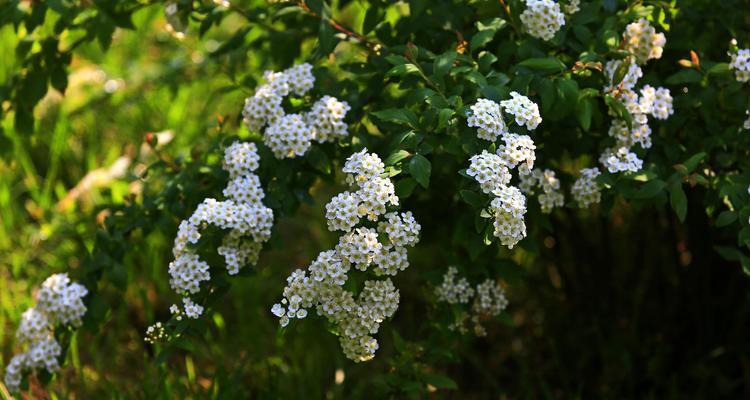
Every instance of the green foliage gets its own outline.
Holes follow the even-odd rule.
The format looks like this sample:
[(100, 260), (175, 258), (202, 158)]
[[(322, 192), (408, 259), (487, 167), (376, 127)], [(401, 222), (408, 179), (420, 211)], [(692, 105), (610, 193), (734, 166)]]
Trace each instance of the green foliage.
[[(0, 50), (11, 57), (0, 59), (0, 255), (0, 316), (3, 368), (14, 350), (12, 331), (24, 309), (32, 305), (31, 289), (52, 272), (67, 271), (90, 290), (83, 329), (58, 333), (66, 365), (60, 375), (31, 377), (26, 390), (39, 396), (45, 389), (57, 397), (228, 398), (425, 398), (430, 396), (472, 398), (619, 398), (748, 397), (747, 323), (750, 264), (750, 138), (740, 129), (750, 106), (750, 90), (735, 80), (726, 55), (731, 38), (750, 48), (746, 1), (585, 1), (550, 43), (530, 37), (521, 26), (522, 1), (316, 1), (299, 2), (231, 1), (229, 8), (212, 1), (11, 1), (0, 4)], [(410, 255), (410, 268), (397, 278), (402, 304), (393, 321), (384, 322), (376, 360), (356, 365), (345, 359), (323, 319), (312, 318), (282, 331), (268, 309), (277, 301), (286, 276), (335, 240), (325, 228), (323, 205), (341, 186), (340, 168), (348, 155), (364, 147), (381, 155), (404, 205), (423, 224), (422, 242)], [(613, 141), (606, 135), (613, 116), (633, 125), (633, 117), (616, 94), (601, 89), (622, 82), (632, 59), (621, 44), (624, 26), (643, 17), (668, 36), (663, 58), (645, 64), (643, 82), (672, 90), (676, 114), (652, 125), (653, 148), (639, 154), (645, 161), (642, 172), (601, 175), (602, 203), (582, 211), (572, 202), (548, 215), (529, 196), (526, 237), (513, 251), (497, 244), (488, 214), (490, 199), (466, 173), (469, 157), (491, 147), (465, 124), (469, 107), (480, 97), (502, 102), (515, 90), (539, 104), (544, 122), (532, 133), (539, 166), (556, 170), (564, 188), (571, 187), (581, 168), (596, 166), (600, 152)], [(169, 321), (179, 339), (152, 346), (142, 340), (146, 325), (168, 318), (168, 305), (179, 300), (169, 291), (167, 268), (176, 227), (204, 197), (219, 197), (227, 179), (220, 162), (223, 147), (237, 139), (259, 143), (262, 160), (259, 176), (278, 223), (258, 265), (233, 279), (217, 268), (202, 300), (211, 310), (201, 321)], [(301, 60), (315, 63), (316, 95), (331, 94), (349, 103), (349, 139), (313, 147), (304, 157), (279, 161), (242, 124), (242, 101), (260, 84), (264, 69), (281, 70)], [(456, 265), (473, 284), (489, 277), (505, 282), (511, 307), (486, 325), (490, 334), (484, 339), (449, 329), (462, 310), (436, 301), (433, 290), (449, 265)], [(221, 232), (208, 232), (198, 250), (213, 266)], [(609, 59), (625, 59), (610, 83), (601, 69)], [(124, 157), (125, 173), (106, 168)], [(308, 96), (288, 106), (303, 109), (312, 102)], [(162, 143), (148, 141), (146, 133), (162, 132)]]

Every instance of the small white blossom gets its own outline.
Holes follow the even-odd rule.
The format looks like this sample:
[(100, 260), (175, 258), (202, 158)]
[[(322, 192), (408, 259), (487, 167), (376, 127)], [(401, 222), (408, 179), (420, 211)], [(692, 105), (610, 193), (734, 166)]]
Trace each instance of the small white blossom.
[(621, 89), (632, 90), (643, 75), (643, 71), (637, 63), (631, 62), (628, 67), (628, 70), (621, 82), (614, 82), (614, 77), (617, 70), (621, 66), (624, 61), (622, 60), (610, 60), (605, 65), (605, 75), (607, 78), (608, 83), (605, 87), (605, 91), (616, 89)]
[(289, 68), (284, 71), (284, 75), (285, 75), (291, 91), (298, 96), (303, 96), (314, 87), (315, 79), (312, 73), (313, 66), (307, 63), (302, 63)]
[(523, 12), (520, 17), (526, 31), (532, 36), (547, 41), (552, 39), (565, 23), (565, 17), (559, 4), (552, 0), (525, 0), (526, 4), (526, 8)]
[(306, 123), (303, 117), (298, 114), (289, 114), (280, 118), (266, 129), (263, 139), (264, 143), (269, 147), (278, 159), (289, 158), (304, 155), (310, 147), (313, 136), (313, 130)]
[(521, 135), (509, 133), (502, 136), (502, 140), (506, 144), (498, 146), (497, 150), (497, 154), (502, 157), (510, 168), (519, 167), (519, 172), (523, 174), (533, 169), (536, 158), (535, 153), (536, 147), (532, 139), (526, 135)]
[(203, 313), (204, 307), (200, 305), (193, 302), (191, 298), (185, 297), (183, 300), (184, 311), (185, 315), (189, 318), (196, 319), (200, 317)]
[(25, 346), (26, 351), (14, 355), (6, 369), (5, 384), (12, 393), (18, 391), (25, 372), (40, 369), (45, 369), (52, 374), (56, 373), (60, 367), (58, 360), (62, 353), (62, 348), (56, 340), (54, 334), (56, 327), (69, 325), (78, 328), (81, 324), (81, 320), (87, 310), (82, 300), (88, 293), (87, 289), (78, 283), (71, 281), (66, 273), (52, 275), (44, 281), (36, 297), (37, 304), (23, 313), (15, 336), (21, 344)]
[(348, 136), (348, 125), (343, 121), (350, 108), (347, 102), (340, 101), (334, 97), (329, 96), (325, 96), (313, 104), (311, 111), (305, 114), (305, 119), (312, 132), (314, 139), (320, 143), (329, 142)]
[(542, 121), (538, 106), (527, 97), (514, 91), (510, 93), (512, 99), (505, 100), (500, 103), (506, 113), (514, 116), (516, 124), (520, 126), (526, 126), (527, 129), (534, 130)]
[(580, 9), (580, 0), (569, 0), (567, 3), (562, 6), (565, 13), (565, 14), (570, 15), (577, 13)]
[(643, 162), (636, 154), (632, 152), (626, 147), (620, 147), (615, 149), (606, 149), (601, 156), (600, 159), (601, 164), (607, 168), (610, 173), (625, 172), (637, 172), (641, 170), (643, 166)]
[(455, 279), (458, 273), (457, 267), (449, 267), (443, 278), (443, 283), (435, 289), (435, 293), (439, 301), (446, 302), (450, 304), (467, 304), (474, 295), (474, 290), (470, 285), (466, 278)]
[(489, 99), (479, 99), (475, 104), (470, 107), (471, 111), (467, 120), (468, 127), (477, 127), (477, 137), (486, 140), (493, 142), (501, 135), (507, 132), (507, 128), (504, 121), (500, 105)]
[(595, 203), (599, 203), (601, 200), (601, 188), (595, 179), (602, 173), (596, 168), (585, 168), (580, 170), (580, 177), (577, 179), (572, 187), (571, 193), (573, 198), (582, 208), (586, 208)]
[(650, 59), (658, 59), (662, 57), (663, 47), (666, 43), (666, 36), (662, 33), (657, 33), (655, 29), (650, 24), (648, 20), (642, 18), (637, 21), (627, 25), (624, 35), (625, 46), (626, 50), (633, 54), (639, 64), (644, 64)]
[[(305, 318), (312, 307), (338, 330), (342, 350), (347, 357), (357, 362), (371, 360), (379, 344), (372, 336), (377, 333), (382, 322), (393, 315), (398, 307), (399, 293), (390, 279), (365, 281), (364, 286), (356, 300), (353, 293), (343, 288), (352, 267), (365, 272), (372, 265), (372, 272), (378, 276), (392, 276), (409, 267), (406, 246), (416, 245), (421, 227), (410, 212), (398, 213), (394, 212), (386, 213), (386, 206), (398, 206), (393, 184), (389, 178), (382, 177), (384, 166), (378, 155), (368, 153), (366, 149), (349, 157), (342, 170), (347, 174), (347, 183), (357, 189), (353, 192), (347, 191), (334, 197), (326, 206), (326, 213), (329, 229), (345, 231), (334, 249), (321, 252), (306, 270), (298, 269), (292, 272), (288, 278), (281, 302), (273, 305), (271, 311), (279, 320), (280, 327), (287, 326), (291, 320)], [(361, 226), (361, 216), (377, 223), (377, 229)]]
[(498, 189), (509, 184), (512, 177), (504, 158), (498, 155), (490, 153), (485, 150), (481, 153), (470, 157), (470, 165), (466, 172), (470, 176), (474, 178), (480, 185), (481, 190), (485, 193), (489, 194)]
[(731, 60), (729, 65), (730, 69), (734, 70), (737, 81), (742, 82), (746, 82), (750, 81), (750, 49), (740, 49), (735, 53), (731, 54)]

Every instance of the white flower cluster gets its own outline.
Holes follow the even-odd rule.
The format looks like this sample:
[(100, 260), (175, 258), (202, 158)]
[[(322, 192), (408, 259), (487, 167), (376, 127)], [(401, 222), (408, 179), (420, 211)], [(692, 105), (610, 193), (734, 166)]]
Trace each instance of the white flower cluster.
[(628, 147), (620, 147), (614, 150), (612, 149), (606, 149), (600, 157), (600, 162), (608, 169), (610, 173), (625, 172), (629, 171), (634, 172), (640, 171), (643, 165), (643, 161), (634, 153), (630, 151)]
[(574, 183), (571, 190), (572, 197), (582, 208), (586, 208), (595, 203), (599, 203), (601, 200), (601, 188), (595, 179), (602, 173), (596, 168), (583, 168), (580, 172), (580, 176)]
[(550, 213), (554, 208), (564, 206), (564, 196), (560, 188), (560, 182), (554, 171), (547, 169), (544, 170), (534, 169), (529, 174), (520, 174), (520, 181), (519, 188), (525, 195), (533, 195), (538, 187), (541, 189), (538, 198), (542, 213)]
[(478, 336), (486, 336), (486, 330), (480, 322), (485, 319), (497, 316), (507, 307), (508, 303), (504, 289), (494, 280), (488, 279), (477, 285), (475, 289), (471, 287), (467, 279), (463, 277), (457, 279), (458, 271), (456, 267), (449, 267), (443, 278), (441, 285), (435, 288), (435, 293), (439, 301), (451, 304), (467, 304), (473, 300), (471, 307), (471, 317), (465, 314), (450, 327), (453, 329), (457, 329), (464, 333), (466, 329), (464, 325), (467, 319), (473, 323), (474, 333)]
[(560, 4), (552, 0), (525, 0), (526, 4), (526, 8), (521, 15), (520, 18), (526, 31), (532, 36), (547, 41), (551, 40), (562, 27), (565, 23), (565, 15), (561, 10)]
[(482, 191), (494, 197), (491, 203), (494, 215), (494, 235), (500, 239), (501, 244), (511, 249), (526, 236), (524, 217), (526, 210), (526, 199), (519, 189), (509, 184), (512, 178), (511, 170), (517, 167), (520, 175), (528, 174), (534, 168), (536, 146), (530, 137), (509, 132), (505, 124), (501, 110), (501, 106), (510, 114), (515, 116), (515, 123), (530, 130), (536, 129), (541, 122), (538, 106), (526, 97), (511, 91), (511, 99), (502, 101), (500, 105), (487, 99), (480, 99), (472, 108), (472, 112), (467, 122), (469, 126), (478, 128), (478, 138), (494, 141), (499, 135), (503, 142), (497, 146), (496, 154), (485, 151), (470, 158), (470, 165), (466, 172), (479, 183)]
[(618, 69), (619, 69), (623, 62), (622, 60), (610, 60), (605, 65), (605, 75), (607, 78), (608, 83), (605, 87), (605, 91), (610, 91), (614, 89), (619, 89), (632, 90), (636, 85), (638, 81), (643, 75), (643, 71), (637, 63), (629, 63), (627, 72), (621, 82), (614, 82), (614, 77)]
[[(347, 175), (347, 182), (357, 189), (352, 192), (347, 191), (333, 198), (326, 206), (326, 216), (330, 230), (344, 232), (334, 249), (321, 252), (306, 270), (296, 269), (288, 278), (281, 302), (274, 305), (270, 311), (278, 317), (281, 326), (286, 326), (294, 318), (300, 319), (308, 316), (308, 309), (314, 307), (318, 314), (326, 318), (337, 327), (342, 350), (347, 357), (357, 362), (372, 359), (379, 343), (373, 336), (377, 333), (382, 322), (393, 315), (398, 308), (399, 294), (389, 277), (384, 280), (367, 280), (358, 297), (343, 288), (351, 268), (362, 271), (370, 270), (376, 277), (393, 276), (409, 267), (406, 247), (416, 245), (421, 227), (410, 212), (387, 212), (387, 208), (399, 205), (391, 179), (380, 177), (384, 172), (384, 165), (378, 156), (365, 149), (348, 157), (343, 170)], [(370, 221), (379, 221), (376, 229), (362, 226), (365, 218)]]
[(731, 61), (729, 65), (730, 69), (735, 71), (736, 80), (740, 82), (746, 82), (750, 81), (750, 49), (740, 49), (735, 53), (731, 54)]
[(563, 5), (563, 9), (565, 13), (565, 14), (570, 15), (577, 13), (580, 9), (580, 0), (569, 0), (568, 3)]
[(748, 114), (748, 118), (744, 121), (743, 128), (747, 130), (750, 130), (750, 110), (748, 110), (747, 109), (746, 114)]
[(636, 57), (638, 64), (644, 64), (651, 59), (658, 59), (662, 57), (663, 48), (666, 43), (666, 36), (662, 33), (657, 33), (654, 27), (651, 26), (648, 20), (642, 18), (635, 22), (628, 24), (624, 33), (625, 49)]
[(451, 304), (465, 304), (469, 302), (474, 295), (474, 290), (470, 285), (467, 279), (463, 277), (457, 280), (456, 278), (458, 271), (456, 267), (450, 266), (443, 277), (443, 283), (435, 289), (435, 293), (439, 301)]
[(247, 98), (242, 112), (245, 124), (249, 130), (260, 132), (264, 127), (263, 140), (278, 159), (297, 157), (305, 154), (314, 140), (321, 143), (343, 138), (348, 136), (348, 125), (343, 121), (350, 108), (349, 104), (330, 96), (325, 96), (314, 103), (310, 111), (302, 114), (286, 114), (282, 104), (284, 97), (290, 95), (303, 96), (313, 88), (315, 80), (311, 64), (303, 63), (280, 72), (264, 71), (264, 79), (266, 83), (257, 88), (253, 96)]
[(16, 332), (16, 339), (27, 348), (25, 352), (14, 355), (6, 369), (5, 384), (11, 392), (15, 392), (19, 390), (23, 374), (27, 371), (44, 368), (51, 373), (57, 372), (60, 367), (58, 359), (63, 351), (54, 336), (54, 330), (56, 326), (71, 326), (76, 328), (80, 326), (86, 309), (82, 299), (87, 295), (88, 291), (84, 286), (71, 281), (66, 273), (52, 275), (44, 281), (36, 297), (36, 306), (25, 311), (22, 315), (20, 324)]
[(651, 129), (648, 123), (648, 115), (657, 119), (664, 120), (674, 113), (673, 102), (669, 89), (663, 88), (654, 88), (646, 84), (640, 91), (640, 97), (635, 91), (628, 89), (619, 90), (619, 98), (633, 118), (632, 126), (628, 127), (627, 121), (619, 119), (614, 119), (608, 133), (616, 142), (615, 147), (606, 149), (600, 157), (600, 162), (612, 173), (628, 171), (637, 172), (641, 169), (643, 163), (631, 149), (636, 143), (644, 149), (652, 147), (651, 134)]
[(520, 126), (525, 126), (529, 130), (534, 130), (542, 121), (538, 106), (525, 96), (521, 95), (516, 92), (510, 92), (511, 99), (503, 101), (499, 104), (489, 99), (479, 99), (475, 104), (470, 107), (471, 111), (468, 116), (467, 121), (468, 126), (477, 128), (477, 137), (481, 139), (493, 142), (500, 136), (510, 133), (504, 119), (503, 108), (506, 113), (514, 116), (516, 124)]
[(227, 200), (221, 201), (208, 197), (199, 205), (191, 216), (180, 223), (173, 247), (174, 260), (169, 264), (170, 285), (178, 294), (183, 296), (183, 308), (173, 304), (170, 310), (180, 320), (183, 314), (189, 318), (198, 318), (203, 312), (203, 307), (195, 302), (188, 296), (199, 292), (201, 283), (211, 280), (208, 262), (202, 261), (194, 249), (201, 237), (201, 230), (212, 225), (227, 231), (217, 251), (224, 259), (228, 274), (235, 276), (244, 265), (256, 263), (263, 243), (270, 238), (273, 221), (273, 211), (261, 203), (265, 195), (258, 177), (254, 172), (259, 166), (259, 157), (256, 144), (235, 142), (224, 150), (223, 168), (230, 174), (230, 179), (223, 193)]
[[(603, 91), (614, 94), (622, 103), (632, 117), (632, 124), (628, 125), (627, 121), (615, 118), (608, 132), (609, 136), (615, 139), (615, 146), (604, 150), (600, 156), (599, 161), (610, 173), (625, 172), (639, 172), (644, 163), (632, 149), (637, 144), (645, 150), (652, 146), (651, 135), (652, 131), (648, 123), (648, 115), (660, 120), (664, 120), (674, 113), (673, 102), (669, 89), (661, 87), (655, 88), (649, 85), (644, 85), (637, 94), (636, 89), (639, 80), (643, 75), (640, 65), (652, 58), (660, 58), (665, 39), (663, 34), (657, 34), (644, 18), (635, 23), (628, 24), (624, 35), (629, 46), (628, 50), (634, 54), (637, 63), (630, 60), (610, 60), (605, 65), (605, 76), (607, 80)], [(623, 68), (624, 63), (628, 63), (626, 72), (620, 82), (614, 80), (618, 69)], [(638, 52), (648, 52), (651, 56), (646, 57)], [(649, 38), (647, 44), (643, 44), (644, 37)]]

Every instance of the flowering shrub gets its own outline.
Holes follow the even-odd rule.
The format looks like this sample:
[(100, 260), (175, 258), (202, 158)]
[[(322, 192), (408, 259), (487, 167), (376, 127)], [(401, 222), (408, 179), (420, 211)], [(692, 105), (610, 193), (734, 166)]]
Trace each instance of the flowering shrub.
[[(166, 94), (155, 103), (172, 111), (134, 118), (129, 104), (121, 107), (127, 119), (116, 128), (124, 132), (142, 119), (151, 133), (190, 120), (168, 145), (161, 135), (147, 133), (137, 157), (107, 184), (126, 186), (98, 204), (99, 232), (44, 224), (42, 237), (74, 238), (38, 263), (63, 271), (48, 278), (35, 296), (36, 305), (12, 317), (18, 334), (6, 347), (17, 352), (4, 366), (6, 387), (13, 393), (34, 392), (55, 377), (55, 384), (79, 389), (82, 397), (100, 397), (108, 388), (77, 386), (92, 355), (79, 356), (78, 341), (116, 330), (111, 360), (126, 370), (134, 358), (147, 366), (131, 375), (124, 396), (164, 397), (424, 397), (436, 390), (462, 390), (465, 397), (658, 397), (713, 396), (739, 398), (748, 395), (744, 340), (696, 334), (676, 309), (698, 309), (741, 333), (747, 317), (747, 285), (736, 277), (750, 271), (750, 175), (747, 168), (750, 122), (750, 32), (743, 2), (574, 0), (424, 1), (190, 1), (12, 2), (0, 6), (0, 24), (18, 60), (0, 72), (0, 118), (14, 148), (45, 141), (46, 120), (34, 116), (54, 95), (76, 100), (68, 73), (94, 53), (118, 52), (118, 35), (156, 33), (153, 42), (181, 54), (155, 82), (119, 95), (131, 101), (160, 87)], [(66, 190), (51, 177), (39, 184), (32, 176), (37, 158), (17, 153), (25, 174), (16, 183), (44, 187), (43, 194)], [(31, 213), (52, 203), (37, 195), (20, 207)], [(731, 285), (723, 302), (696, 292), (690, 283), (714, 294)], [(83, 127), (117, 114), (112, 111), (92, 114)], [(698, 303), (673, 305), (670, 295)], [(681, 348), (687, 335), (701, 343)], [(65, 148), (57, 135), (49, 147)], [(0, 202), (16, 193), (0, 190)], [(94, 225), (78, 211), (82, 226)], [(697, 264), (706, 275), (690, 275)], [(685, 363), (676, 354), (693, 352)]]

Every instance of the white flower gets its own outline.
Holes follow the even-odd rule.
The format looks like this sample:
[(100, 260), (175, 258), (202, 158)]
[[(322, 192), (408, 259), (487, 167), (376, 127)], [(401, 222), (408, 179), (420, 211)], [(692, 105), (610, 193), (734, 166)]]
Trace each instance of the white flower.
[(299, 96), (303, 96), (314, 87), (315, 79), (312, 73), (313, 66), (307, 63), (302, 63), (289, 68), (284, 71), (289, 87), (293, 93)]
[(75, 327), (81, 326), (81, 320), (87, 310), (81, 299), (87, 295), (87, 289), (81, 285), (71, 281), (66, 273), (52, 275), (44, 281), (36, 297), (37, 305), (23, 312), (16, 336), (20, 343), (26, 346), (26, 351), (15, 355), (7, 366), (5, 378), (5, 384), (11, 392), (17, 392), (25, 372), (43, 368), (52, 374), (56, 373), (60, 367), (58, 360), (62, 352), (62, 348), (56, 340), (54, 334), (56, 327), (68, 325)]
[(605, 87), (605, 91), (623, 88), (621, 89), (632, 90), (643, 75), (642, 69), (640, 67), (637, 63), (631, 62), (628, 67), (628, 70), (621, 82), (614, 82), (614, 77), (617, 70), (621, 66), (624, 61), (620, 60), (610, 60), (605, 65), (605, 75), (607, 78), (608, 83)]
[(520, 17), (526, 31), (532, 36), (547, 41), (552, 39), (565, 23), (565, 16), (561, 10), (560, 5), (552, 0), (525, 0), (526, 4), (526, 8), (523, 12)]
[(502, 140), (506, 144), (498, 146), (497, 150), (497, 154), (502, 157), (510, 168), (514, 168), (519, 165), (519, 171), (522, 175), (533, 169), (536, 158), (535, 153), (536, 146), (531, 138), (526, 135), (520, 135), (512, 133), (507, 133), (502, 136)]
[(310, 147), (313, 136), (313, 131), (305, 122), (304, 118), (298, 114), (289, 114), (280, 118), (274, 123), (267, 128), (263, 137), (264, 142), (272, 151), (277, 159), (288, 158), (304, 155)]
[(62, 324), (70, 324), (76, 327), (80, 326), (82, 317), (87, 311), (82, 299), (86, 296), (88, 292), (86, 288), (79, 284), (71, 281), (66, 273), (52, 275), (44, 281), (37, 295), (38, 308), (41, 312), (45, 313), (53, 325)]
[(258, 132), (268, 124), (272, 124), (279, 120), (285, 114), (281, 104), (284, 97), (277, 93), (269, 85), (263, 85), (257, 89), (254, 95), (246, 99), (242, 114), (245, 124), (250, 131)]
[(666, 39), (664, 33), (656, 33), (656, 31), (650, 24), (648, 20), (642, 18), (635, 22), (627, 25), (624, 35), (625, 48), (636, 57), (638, 64), (644, 64), (650, 59), (658, 59), (662, 57), (663, 47), (666, 43)]
[(485, 150), (481, 153), (470, 157), (470, 165), (466, 172), (470, 176), (474, 178), (480, 185), (481, 190), (485, 193), (489, 194), (498, 189), (509, 184), (512, 177), (504, 158), (495, 154), (490, 153)]
[[(326, 206), (326, 213), (329, 229), (345, 231), (334, 249), (321, 252), (306, 270), (297, 269), (290, 274), (283, 292), (283, 299), (272, 307), (271, 311), (279, 320), (280, 326), (284, 327), (292, 320), (305, 318), (313, 306), (319, 315), (325, 317), (338, 331), (343, 352), (349, 358), (357, 362), (371, 359), (378, 347), (377, 341), (371, 336), (377, 333), (382, 322), (393, 315), (398, 307), (399, 294), (392, 282), (388, 279), (380, 281), (368, 280), (356, 300), (352, 292), (343, 288), (352, 267), (364, 271), (374, 264), (372, 270), (376, 276), (395, 275), (409, 266), (406, 247), (416, 245), (421, 227), (410, 212), (398, 213), (394, 212), (386, 213), (386, 207), (399, 205), (392, 181), (382, 176), (385, 167), (377, 154), (367, 153), (366, 149), (349, 157), (342, 170), (347, 174), (347, 184), (357, 187), (355, 192), (346, 191), (334, 197)], [(365, 217), (374, 222), (378, 222), (377, 229), (361, 226), (361, 217)]]
[(567, 4), (565, 4), (562, 6), (565, 12), (565, 14), (570, 15), (577, 13), (580, 9), (580, 0), (569, 0)]
[(336, 139), (341, 139), (348, 136), (348, 125), (343, 121), (350, 108), (347, 102), (340, 101), (334, 97), (329, 96), (325, 96), (313, 104), (311, 111), (305, 114), (305, 119), (308, 125), (312, 130), (313, 136), (315, 140), (321, 143), (334, 141)]
[(635, 144), (640, 144), (642, 148), (647, 149), (652, 146), (651, 137), (651, 128), (646, 124), (633, 123), (632, 128), (628, 128), (627, 124), (624, 120), (614, 119), (608, 133), (609, 135), (617, 140), (618, 147), (625, 147), (629, 148)]
[(750, 81), (750, 49), (740, 49), (735, 53), (731, 55), (731, 60), (729, 65), (730, 69), (735, 71), (736, 80), (740, 82), (746, 82)]
[(580, 170), (580, 177), (575, 182), (571, 190), (572, 197), (577, 201), (582, 208), (586, 208), (590, 205), (601, 201), (601, 188), (595, 179), (602, 173), (596, 168), (585, 168)]
[(235, 142), (226, 149), (223, 162), (223, 168), (229, 173), (231, 177), (247, 176), (256, 171), (259, 166), (260, 157), (257, 153), (257, 146), (253, 143), (249, 143)]
[(342, 171), (347, 174), (346, 180), (349, 185), (356, 184), (361, 186), (366, 182), (376, 177), (378, 177), (385, 172), (385, 166), (377, 154), (372, 153), (368, 153), (366, 148), (361, 151), (356, 153), (355, 153), (348, 157), (342, 170)]
[(360, 200), (358, 196), (347, 191), (332, 198), (330, 202), (325, 206), (326, 210), (326, 217), (328, 225), (328, 229), (332, 231), (339, 230), (349, 232), (360, 220), (358, 210)]
[(673, 99), (668, 88), (654, 88), (649, 85), (645, 85), (641, 90), (641, 96), (639, 100), (639, 106), (641, 113), (650, 114), (658, 119), (664, 120), (674, 113), (673, 104)]
[(475, 104), (470, 107), (471, 111), (468, 117), (467, 121), (468, 127), (477, 127), (477, 136), (478, 138), (494, 142), (498, 136), (507, 132), (500, 105), (489, 99), (479, 99)]
[(515, 116), (515, 121), (517, 125), (521, 126), (525, 125), (527, 129), (534, 130), (542, 121), (538, 106), (527, 97), (514, 91), (510, 93), (512, 98), (508, 100), (505, 100), (500, 103), (506, 113)]
[(644, 162), (634, 153), (630, 151), (627, 147), (620, 147), (615, 149), (606, 149), (600, 157), (600, 162), (608, 169), (610, 173), (625, 172), (627, 171), (632, 172), (637, 172), (641, 170)]
[(435, 293), (439, 301), (446, 302), (450, 304), (466, 304), (474, 295), (474, 290), (465, 278), (456, 279), (458, 272), (457, 267), (449, 267), (443, 278), (443, 283), (435, 289)]
[(491, 206), (494, 210), (495, 221), (494, 222), (494, 235), (500, 239), (501, 244), (511, 249), (522, 239), (526, 236), (526, 228), (524, 220), (524, 215), (526, 212), (525, 197), (519, 189), (511, 186), (499, 190), (494, 193), (497, 197), (492, 200)]
[(385, 215), (386, 221), (381, 222), (378, 226), (378, 232), (386, 234), (391, 244), (395, 246), (414, 246), (419, 240), (419, 234), (421, 229), (420, 225), (409, 211), (398, 214), (393, 212)]
[(184, 311), (185, 315), (189, 318), (196, 319), (200, 317), (204, 311), (204, 307), (193, 302), (191, 298), (185, 297), (183, 299)]

